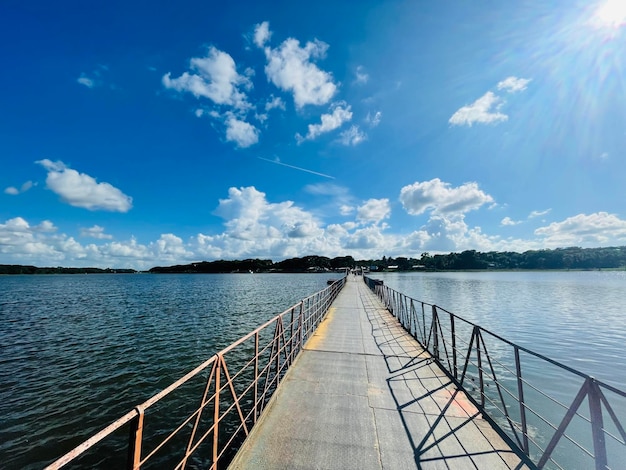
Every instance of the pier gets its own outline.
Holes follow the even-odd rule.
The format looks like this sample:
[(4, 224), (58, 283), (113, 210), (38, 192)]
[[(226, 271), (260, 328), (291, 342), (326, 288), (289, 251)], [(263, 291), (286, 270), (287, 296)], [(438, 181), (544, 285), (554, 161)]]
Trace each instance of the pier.
[(231, 469), (330, 469), (334, 468), (364, 470), (407, 468), (514, 469), (528, 468), (525, 462), (482, 416), (463, 391), (459, 390), (433, 359), (384, 307), (359, 276), (351, 276), (331, 308), (326, 318), (306, 344), (272, 399), (266, 411), (231, 464)]
[(440, 307), (405, 296), (379, 281), (351, 274), (299, 302), (219, 352), (46, 467), (55, 470), (70, 463), (92, 468), (141, 468), (278, 469), (468, 469), (619, 468), (626, 459), (626, 392), (511, 342)]

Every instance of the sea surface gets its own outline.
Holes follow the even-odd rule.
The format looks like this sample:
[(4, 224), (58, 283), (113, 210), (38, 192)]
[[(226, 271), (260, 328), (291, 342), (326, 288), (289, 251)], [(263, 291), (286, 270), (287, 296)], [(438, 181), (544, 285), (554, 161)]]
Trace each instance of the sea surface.
[[(39, 469), (168, 385), (221, 349), (305, 297), (326, 287), (327, 274), (130, 275), (85, 275), (0, 276), (0, 467), (10, 469)], [(437, 305), (512, 341), (593, 376), (620, 389), (626, 389), (626, 272), (620, 271), (579, 272), (372, 273), (372, 277), (383, 279), (385, 284), (416, 299)]]

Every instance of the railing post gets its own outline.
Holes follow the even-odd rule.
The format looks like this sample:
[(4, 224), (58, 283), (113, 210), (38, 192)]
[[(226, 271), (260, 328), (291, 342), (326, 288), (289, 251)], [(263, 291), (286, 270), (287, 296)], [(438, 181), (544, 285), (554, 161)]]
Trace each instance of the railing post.
[(520, 415), (522, 427), (523, 450), (527, 456), (530, 453), (529, 446), (528, 432), (526, 414), (526, 410), (523, 384), (519, 349), (516, 345), (514, 348), (516, 371), (518, 390), (518, 395), (520, 410)]
[(129, 445), (128, 449), (127, 466), (127, 470), (139, 470), (140, 468), (142, 445), (144, 414), (144, 409), (139, 406), (136, 409), (138, 415), (130, 422)]
[(436, 359), (438, 361), (440, 360), (439, 351), (439, 340), (438, 336), (439, 326), (437, 309), (435, 305), (432, 305), (432, 321), (433, 343), (433, 352)]
[(221, 377), (222, 358), (221, 354), (218, 354), (215, 378), (215, 390), (214, 413), (214, 419), (213, 424), (214, 428), (213, 433), (213, 460), (211, 468), (217, 470), (217, 466), (219, 455), (219, 420), (220, 398), (220, 389), (221, 385), (220, 381)]
[(450, 312), (451, 333), (452, 338), (451, 339), (452, 344), (453, 360), (453, 375), (456, 380), (458, 378), (457, 365), (457, 354), (456, 341), (455, 322), (454, 315)]
[(258, 391), (259, 373), (258, 375), (259, 367), (259, 333), (258, 330), (255, 334), (255, 348), (254, 371), (254, 419), (254, 423), (256, 423), (258, 415)]
[(294, 357), (293, 351), (294, 347), (294, 309), (292, 306), (290, 313), (290, 330), (289, 351), (289, 355), (288, 366), (290, 367)]
[(304, 303), (302, 300), (300, 303), (300, 312), (299, 319), (300, 317), (299, 326), (299, 337), (300, 343), (299, 350), (300, 352), (303, 348), (304, 342)]
[(425, 306), (424, 302), (421, 302), (422, 322), (422, 327), (423, 331), (422, 342), (425, 346), (427, 341), (426, 326), (425, 310)]
[(479, 378), (481, 400), (480, 401), (481, 408), (484, 409), (485, 403), (484, 379), (482, 363), (481, 346), (481, 340), (482, 336), (480, 333), (479, 327), (475, 326), (474, 328), (476, 332), (476, 344), (477, 358)]
[(603, 427), (603, 419), (601, 399), (601, 392), (595, 379), (591, 378), (589, 383), (588, 398), (592, 431), (595, 460), (595, 466), (596, 470), (605, 470), (608, 466), (606, 445)]

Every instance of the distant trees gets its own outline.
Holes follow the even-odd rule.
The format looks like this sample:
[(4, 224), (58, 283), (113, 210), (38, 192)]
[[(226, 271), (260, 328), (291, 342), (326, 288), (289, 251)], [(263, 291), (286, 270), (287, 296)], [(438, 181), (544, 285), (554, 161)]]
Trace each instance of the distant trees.
[(83, 268), (61, 267), (38, 267), (27, 265), (0, 265), (0, 274), (98, 274), (121, 273), (136, 273), (136, 271), (132, 269), (113, 269), (109, 268), (105, 269), (90, 267)]
[[(435, 271), (450, 270), (512, 270), (523, 269), (532, 270), (561, 269), (607, 269), (626, 268), (626, 247), (590, 248), (570, 247), (551, 250), (530, 250), (523, 253), (509, 252), (479, 252), (475, 250), (467, 250), (459, 253), (439, 254), (422, 253), (420, 258), (399, 257), (395, 258), (384, 256), (379, 260), (356, 260), (351, 256), (346, 256), (331, 258), (314, 255), (287, 259), (276, 263), (268, 259), (223, 260), (207, 261), (164, 267), (155, 267), (149, 270), (153, 273), (220, 273), (243, 272), (315, 272), (332, 271), (344, 268), (367, 267), (382, 271), (391, 269), (400, 271), (419, 270)], [(73, 268), (53, 267), (38, 268), (34, 266), (14, 265), (0, 265), (0, 274), (67, 274), (90, 273), (132, 273), (137, 271), (126, 269)]]

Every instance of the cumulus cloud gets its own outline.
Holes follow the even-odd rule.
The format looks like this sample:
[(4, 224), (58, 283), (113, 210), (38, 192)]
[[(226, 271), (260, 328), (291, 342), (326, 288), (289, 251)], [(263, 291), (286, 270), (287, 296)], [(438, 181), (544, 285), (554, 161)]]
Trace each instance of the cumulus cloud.
[(508, 116), (500, 112), (503, 100), (490, 91), (470, 105), (464, 106), (455, 112), (449, 120), (449, 123), (453, 125), (467, 125), (471, 127), (473, 123), (489, 123), (500, 122), (508, 120)]
[(171, 79), (171, 73), (165, 74), (162, 78), (162, 82), (165, 87), (180, 92), (189, 92), (197, 98), (203, 97), (212, 100), (215, 104), (231, 106), (239, 110), (250, 109), (246, 94), (240, 88), (248, 89), (253, 87), (249, 77), (238, 73), (235, 62), (229, 54), (211, 46), (206, 57), (198, 57), (190, 59), (190, 67), (191, 73), (186, 71), (179, 77)]
[[(491, 91), (489, 91), (473, 103), (462, 107), (455, 112), (449, 120), (449, 123), (453, 125), (466, 125), (470, 127), (475, 123), (480, 123), (485, 124), (501, 122), (508, 120), (508, 116), (500, 111), (505, 103), (503, 99)], [(498, 90), (514, 93), (526, 90), (527, 86), (531, 79), (527, 79), (511, 76), (501, 81), (497, 85)]]
[(370, 199), (364, 203), (364, 204), (357, 208), (357, 220), (360, 222), (371, 222), (378, 223), (390, 216), (391, 210), (389, 199), (384, 198), (382, 199)]
[(346, 146), (355, 146), (361, 143), (367, 139), (367, 135), (358, 128), (355, 124), (348, 129), (340, 133), (339, 142)]
[(259, 130), (252, 125), (231, 115), (226, 120), (226, 139), (236, 143), (238, 147), (245, 148), (257, 143), (259, 139)]
[(618, 218), (616, 215), (605, 212), (598, 212), (591, 214), (580, 214), (566, 219), (560, 222), (554, 222), (547, 226), (536, 229), (534, 233), (539, 236), (544, 237), (546, 245), (555, 247), (574, 246), (605, 246), (608, 244), (623, 244), (626, 240), (626, 221)]
[(530, 83), (531, 79), (527, 79), (511, 76), (499, 82), (497, 85), (498, 90), (504, 90), (510, 93), (513, 93), (526, 90), (528, 83)]
[(45, 159), (36, 162), (44, 167), (48, 172), (46, 180), (47, 188), (59, 195), (64, 202), (76, 207), (80, 207), (90, 210), (102, 210), (118, 212), (128, 212), (132, 206), (132, 198), (126, 195), (121, 191), (108, 183), (99, 183), (91, 176), (66, 167), (61, 161), (54, 162)]
[[(268, 80), (281, 90), (293, 93), (294, 102), (297, 108), (301, 108), (308, 104), (317, 105), (327, 104), (332, 98), (337, 90), (337, 86), (334, 82), (331, 74), (318, 68), (313, 61), (324, 57), (328, 48), (327, 44), (317, 39), (301, 47), (299, 41), (293, 38), (288, 38), (277, 48), (265, 47), (264, 51), (267, 59), (265, 70)], [(255, 34), (255, 43), (264, 45), (271, 32), (257, 27)]]
[(513, 226), (518, 225), (522, 223), (521, 221), (516, 221), (512, 219), (509, 217), (504, 217), (500, 223), (503, 226)]
[(300, 142), (307, 140), (312, 140), (325, 133), (327, 133), (340, 127), (346, 122), (352, 119), (351, 107), (342, 103), (335, 105), (331, 114), (323, 114), (321, 117), (321, 124), (308, 124), (308, 133), (304, 138), (300, 134), (296, 134), (296, 139)]
[(104, 228), (97, 225), (95, 225), (89, 228), (82, 228), (80, 232), (81, 236), (85, 237), (89, 237), (97, 239), (112, 239), (114, 236), (104, 233)]
[(448, 183), (442, 182), (438, 177), (429, 181), (419, 182), (403, 187), (400, 194), (400, 200), (405, 210), (412, 215), (418, 215), (430, 210), (435, 214), (462, 214), (477, 209), (483, 205), (494, 202), (493, 198), (479, 189), (477, 183), (467, 183), (455, 188)]
[(216, 209), (215, 214), (226, 219), (227, 233), (231, 236), (242, 239), (253, 240), (280, 238), (284, 235), (291, 236), (297, 235), (313, 234), (320, 230), (318, 221), (309, 213), (294, 205), (293, 201), (287, 201), (280, 203), (269, 203), (266, 199), (266, 195), (252, 187), (244, 188), (230, 188), (228, 199), (220, 199), (218, 208)]

